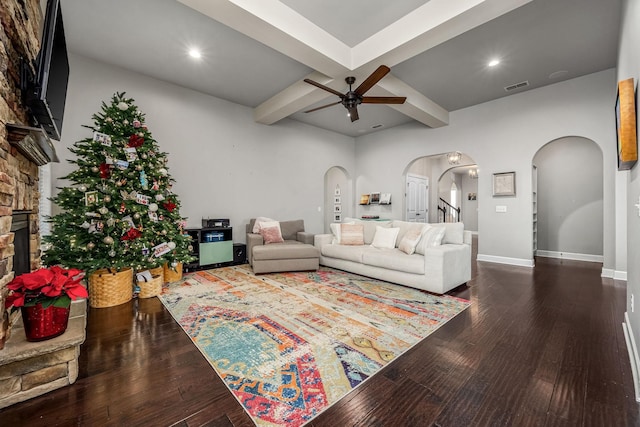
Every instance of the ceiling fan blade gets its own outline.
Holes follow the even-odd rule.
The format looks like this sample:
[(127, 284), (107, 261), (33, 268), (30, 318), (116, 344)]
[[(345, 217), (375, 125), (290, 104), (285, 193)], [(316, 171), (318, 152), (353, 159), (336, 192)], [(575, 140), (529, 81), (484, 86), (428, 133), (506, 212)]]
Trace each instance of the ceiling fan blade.
[(390, 72), (390, 68), (384, 65), (382, 65), (377, 69), (355, 89), (355, 94), (362, 95), (370, 89), (380, 80), (387, 74)]
[(308, 113), (312, 112), (329, 107), (335, 105), (339, 104), (342, 102), (340, 101), (336, 101), (338, 102), (328, 104), (323, 106), (318, 107), (310, 110), (304, 111), (304, 113)]
[(359, 117), (357, 107), (353, 106), (355, 107), (348, 108), (349, 114), (351, 121), (352, 122), (353, 122), (359, 119)]
[(377, 104), (402, 104), (406, 101), (406, 97), (362, 97), (362, 103)]
[(324, 90), (334, 94), (338, 96), (342, 99), (345, 95), (331, 88), (309, 79), (304, 79), (304, 82), (308, 83), (317, 87)]

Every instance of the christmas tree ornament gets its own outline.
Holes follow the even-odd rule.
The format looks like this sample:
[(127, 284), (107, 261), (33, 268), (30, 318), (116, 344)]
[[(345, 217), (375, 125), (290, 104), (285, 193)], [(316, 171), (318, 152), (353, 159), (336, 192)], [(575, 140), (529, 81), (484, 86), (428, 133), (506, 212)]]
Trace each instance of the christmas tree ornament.
[(133, 124), (134, 129), (135, 128), (140, 128), (141, 126), (141, 122), (137, 119), (135, 119), (132, 124)]
[(126, 102), (122, 101), (117, 104), (117, 108), (122, 111), (125, 111), (129, 109), (129, 105)]
[(136, 219), (140, 219), (141, 217), (140, 213), (137, 212), (133, 214), (133, 218)]
[(148, 182), (146, 174), (144, 170), (142, 170), (139, 175), (140, 185), (141, 185), (143, 189), (147, 190), (148, 188)]
[(104, 215), (108, 213), (108, 208), (107, 208), (103, 206), (104, 207), (99, 208), (98, 211), (100, 214)]
[(132, 147), (134, 148), (142, 146), (144, 144), (144, 140), (143, 136), (135, 134), (131, 134), (129, 138), (128, 147)]
[(161, 232), (162, 235), (167, 235), (167, 230), (163, 229)]
[(167, 169), (163, 168), (160, 168), (158, 172), (163, 176), (167, 176), (168, 172)]
[(142, 155), (141, 153), (141, 158), (143, 159), (147, 159), (148, 155), (147, 157), (147, 154), (143, 153)]
[(129, 123), (129, 121), (125, 119), (124, 121), (123, 119), (123, 124), (126, 125), (130, 124)]
[(149, 210), (153, 212), (157, 211), (158, 209), (158, 205), (156, 203), (153, 203), (149, 204)]
[(82, 192), (86, 192), (87, 191), (87, 187), (84, 185), (80, 185), (78, 188), (78, 190)]
[(90, 243), (87, 243), (86, 247), (88, 250), (92, 250), (95, 246), (96, 245), (92, 242), (88, 242)]
[(113, 227), (115, 225), (116, 221), (114, 218), (108, 218), (106, 222), (108, 227)]
[(90, 228), (90, 223), (86, 221), (84, 221), (80, 226), (81, 228), (88, 229)]
[(141, 171), (143, 170), (143, 166), (139, 164), (137, 165), (135, 166), (137, 167), (135, 167), (137, 171)]
[(110, 250), (112, 251), (109, 251), (108, 255), (111, 257), (115, 257), (116, 256), (116, 252), (114, 250)]
[(176, 248), (176, 243), (172, 241), (171, 241), (169, 242), (168, 243), (168, 247), (172, 250)]
[(177, 207), (175, 203), (171, 202), (167, 202), (163, 204), (163, 205), (167, 211), (168, 211), (171, 213)]
[(187, 248), (189, 252), (192, 252), (194, 249), (195, 248), (191, 245), (187, 245), (189, 246)]
[(105, 195), (103, 199), (104, 201), (104, 202), (108, 203), (111, 202), (111, 196), (107, 195)]
[(122, 202), (119, 210), (119, 214), (120, 212), (121, 214), (125, 212), (126, 210), (126, 208), (124, 202)]
[(104, 243), (110, 245), (114, 243), (114, 239), (110, 236), (105, 236), (103, 240)]
[(175, 269), (178, 265), (178, 262), (174, 261), (170, 263), (171, 267)]
[(94, 166), (91, 169), (91, 171), (94, 173), (98, 173), (100, 169), (98, 168), (100, 167)]
[(156, 200), (158, 201), (162, 201), (166, 198), (161, 194), (157, 194), (155, 197)]
[(105, 122), (110, 123), (114, 122), (112, 121), (114, 120), (110, 117), (106, 117), (105, 120)]

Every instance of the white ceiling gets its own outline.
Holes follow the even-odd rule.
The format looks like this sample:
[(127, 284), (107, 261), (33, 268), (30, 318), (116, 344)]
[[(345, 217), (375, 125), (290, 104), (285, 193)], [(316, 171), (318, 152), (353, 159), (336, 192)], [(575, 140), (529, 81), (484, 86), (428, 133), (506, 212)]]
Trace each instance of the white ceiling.
[[(385, 0), (324, 0), (320, 2), (300, 0), (61, 0), (68, 47), (68, 51), (253, 108), (256, 121), (267, 124), (289, 118), (348, 135), (356, 136), (414, 121), (424, 126), (436, 127), (448, 124), (448, 112), (545, 85), (614, 67), (616, 63), (621, 5), (621, 0), (407, 0), (398, 3)], [(364, 105), (358, 106), (360, 120), (351, 123), (341, 105), (306, 114), (302, 111), (339, 100), (335, 96), (302, 82), (305, 76), (345, 93), (348, 88), (343, 78), (352, 74), (360, 82), (382, 63), (392, 69), (367, 95), (407, 96), (407, 102), (401, 106)], [(530, 86), (507, 93), (503, 87), (528, 80)], [(195, 61), (186, 54), (189, 47), (198, 47), (204, 56)], [(499, 57), (501, 65), (489, 69), (487, 61)]]

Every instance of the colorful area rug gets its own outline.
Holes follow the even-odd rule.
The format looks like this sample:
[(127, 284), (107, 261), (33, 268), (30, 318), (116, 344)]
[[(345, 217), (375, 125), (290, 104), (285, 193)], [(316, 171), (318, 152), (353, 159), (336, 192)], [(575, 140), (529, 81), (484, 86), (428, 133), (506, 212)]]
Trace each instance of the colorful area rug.
[(200, 350), (258, 426), (301, 426), (361, 384), (389, 363), (469, 306), (469, 301), (447, 296), (437, 296), (416, 290), (326, 268), (313, 272), (284, 273), (255, 276), (246, 265), (196, 272), (164, 289), (160, 299)]

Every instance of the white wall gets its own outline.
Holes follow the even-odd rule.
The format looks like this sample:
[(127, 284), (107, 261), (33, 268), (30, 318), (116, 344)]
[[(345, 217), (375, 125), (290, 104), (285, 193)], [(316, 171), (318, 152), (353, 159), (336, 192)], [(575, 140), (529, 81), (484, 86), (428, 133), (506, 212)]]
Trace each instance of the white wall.
[[(456, 150), (460, 150), (475, 160), (479, 167), (478, 190), (479, 259), (526, 265), (532, 265), (532, 224), (531, 167), (534, 154), (546, 143), (565, 136), (580, 136), (593, 140), (601, 147), (603, 154), (603, 201), (605, 206), (614, 206), (614, 182), (616, 158), (615, 124), (612, 111), (615, 100), (615, 70), (612, 69), (514, 95), (451, 113), (449, 126), (433, 129), (414, 123), (356, 138), (356, 167), (359, 177), (366, 177), (367, 185), (379, 187), (384, 183), (396, 200), (402, 195), (401, 178), (405, 167), (416, 158)], [(616, 260), (614, 210), (604, 210), (604, 267), (614, 269)], [(516, 171), (516, 197), (493, 198), (491, 187), (492, 173)], [(401, 205), (393, 204), (393, 218), (402, 218)], [(507, 206), (507, 213), (495, 213), (496, 204)], [(359, 179), (356, 183), (356, 195), (361, 189)]]
[(583, 138), (567, 137), (552, 142), (541, 148), (534, 158), (534, 163), (537, 167), (538, 181), (538, 250), (586, 255), (602, 255), (603, 241), (603, 188), (602, 151), (596, 144)]
[[(464, 224), (466, 230), (477, 232), (478, 228), (478, 202), (477, 198), (478, 184), (478, 180), (470, 178), (468, 174), (462, 174), (462, 198), (461, 205), (462, 221)], [(469, 200), (469, 196), (470, 192), (476, 194), (476, 200)]]
[[(627, 229), (625, 234), (630, 237), (627, 242), (628, 263), (627, 268), (627, 313), (631, 330), (636, 343), (640, 344), (640, 299), (640, 243), (640, 216), (639, 211), (635, 204), (640, 204), (640, 165), (636, 165), (630, 172), (617, 172), (620, 187), (626, 188), (626, 203), (621, 210), (626, 218)], [(633, 77), (637, 83), (640, 76), (640, 52), (637, 47), (640, 43), (640, 1), (634, 0), (625, 0), (623, 8), (623, 15), (619, 51), (617, 80)], [(635, 311), (631, 307), (631, 296), (635, 298)], [(638, 115), (636, 123), (640, 123), (640, 115)]]
[[(352, 175), (354, 170), (354, 139), (287, 119), (271, 126), (254, 123), (252, 109), (82, 57), (70, 55), (70, 77), (61, 145), (56, 147), (61, 163), (53, 165), (52, 172), (54, 179), (65, 175), (75, 168), (64, 160), (73, 155), (66, 149), (74, 142), (90, 135), (90, 130), (81, 126), (93, 124), (92, 115), (100, 111), (101, 102), (109, 103), (113, 93), (125, 91), (145, 115), (150, 130), (162, 150), (168, 153), (169, 172), (176, 181), (173, 189), (181, 201), (181, 215), (188, 217), (188, 226), (199, 226), (202, 218), (230, 218), (236, 242), (245, 242), (244, 226), (252, 216), (266, 216), (282, 220), (303, 218), (308, 232), (323, 233), (324, 208), (318, 213), (318, 207), (324, 207), (324, 175), (331, 166), (340, 166)], [(61, 181), (54, 181), (54, 187), (66, 185)]]

